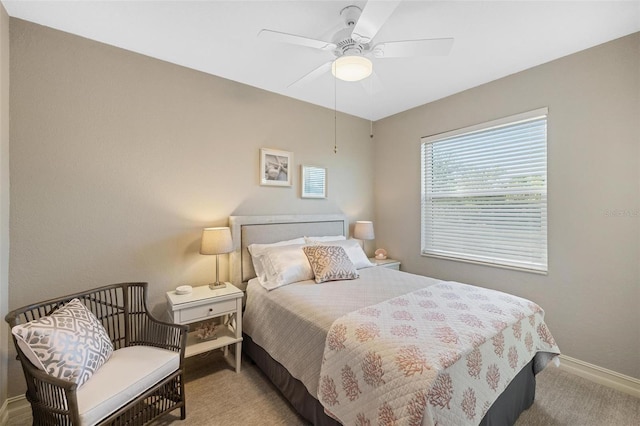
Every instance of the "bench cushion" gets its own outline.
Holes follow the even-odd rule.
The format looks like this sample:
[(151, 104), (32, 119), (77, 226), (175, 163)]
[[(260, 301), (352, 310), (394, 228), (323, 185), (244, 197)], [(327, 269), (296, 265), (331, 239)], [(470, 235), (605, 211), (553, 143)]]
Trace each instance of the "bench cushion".
[(180, 357), (179, 353), (163, 349), (146, 346), (133, 346), (115, 350), (110, 358), (77, 392), (78, 407), (82, 424), (87, 426), (94, 425), (129, 402), (178, 369), (180, 364)]

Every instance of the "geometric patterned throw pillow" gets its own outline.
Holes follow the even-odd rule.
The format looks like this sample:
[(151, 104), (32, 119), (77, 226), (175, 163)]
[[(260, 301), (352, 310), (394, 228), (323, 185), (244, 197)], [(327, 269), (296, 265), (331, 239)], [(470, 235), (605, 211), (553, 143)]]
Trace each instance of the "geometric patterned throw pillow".
[(320, 283), (328, 281), (355, 279), (360, 277), (354, 265), (343, 248), (339, 246), (313, 246), (306, 246), (302, 248), (308, 259), (315, 276), (315, 282)]
[(106, 331), (100, 322), (88, 308), (77, 299), (73, 299), (63, 307), (46, 316), (30, 322), (13, 327), (12, 331), (21, 350), (36, 367), (55, 377), (77, 383), (79, 387), (88, 380), (110, 357), (114, 348)]

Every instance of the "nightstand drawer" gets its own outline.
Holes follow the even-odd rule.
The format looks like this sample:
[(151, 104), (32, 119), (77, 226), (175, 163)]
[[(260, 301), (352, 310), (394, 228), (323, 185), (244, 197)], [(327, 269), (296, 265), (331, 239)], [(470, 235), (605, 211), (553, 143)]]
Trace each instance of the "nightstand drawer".
[(184, 323), (196, 321), (200, 319), (205, 319), (208, 317), (213, 317), (236, 311), (236, 302), (235, 298), (230, 300), (222, 301), (189, 308), (182, 309), (180, 312), (181, 323)]

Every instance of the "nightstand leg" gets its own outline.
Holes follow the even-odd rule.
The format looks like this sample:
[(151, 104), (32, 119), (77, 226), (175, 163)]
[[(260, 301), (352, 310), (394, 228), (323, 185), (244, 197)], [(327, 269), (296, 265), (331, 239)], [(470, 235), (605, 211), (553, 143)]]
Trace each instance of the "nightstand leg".
[(237, 344), (236, 342), (235, 355), (236, 373), (240, 373), (241, 365), (241, 358), (242, 342), (238, 342)]
[[(229, 315), (224, 315), (223, 318), (222, 324), (224, 327), (228, 327), (229, 319)], [(226, 346), (223, 349), (224, 356), (225, 358), (228, 357), (229, 350), (228, 348), (230, 347)]]
[(237, 299), (237, 312), (234, 316), (235, 324), (234, 331), (235, 329), (235, 337), (240, 340), (236, 344), (236, 372), (239, 373), (240, 371), (241, 360), (242, 348), (242, 312), (242, 299)]

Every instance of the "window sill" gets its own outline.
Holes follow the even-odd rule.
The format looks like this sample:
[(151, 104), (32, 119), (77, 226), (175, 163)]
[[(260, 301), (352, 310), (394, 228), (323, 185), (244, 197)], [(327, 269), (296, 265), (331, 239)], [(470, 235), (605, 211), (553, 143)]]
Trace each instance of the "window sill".
[(541, 270), (528, 268), (524, 267), (520, 267), (489, 262), (485, 262), (481, 261), (450, 256), (433, 254), (421, 253), (421, 257), (427, 257), (446, 260), (472, 264), (491, 267), (497, 268), (517, 271), (531, 273), (539, 275), (548, 275), (548, 270)]

